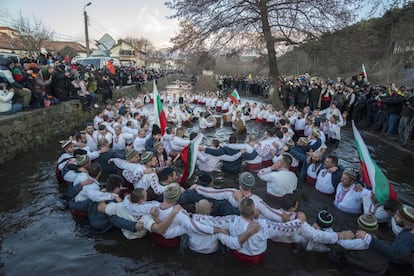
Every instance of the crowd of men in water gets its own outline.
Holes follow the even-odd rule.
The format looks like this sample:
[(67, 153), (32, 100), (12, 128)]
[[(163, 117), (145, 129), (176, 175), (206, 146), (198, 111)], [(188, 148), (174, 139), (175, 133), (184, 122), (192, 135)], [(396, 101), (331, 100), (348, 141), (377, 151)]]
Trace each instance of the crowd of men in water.
[[(123, 99), (97, 112), (94, 121), (62, 143), (62, 153), (59, 157), (56, 171), (59, 180), (67, 185), (65, 196), (74, 216), (86, 216), (93, 230), (100, 233), (118, 227), (127, 239), (141, 238), (148, 234), (157, 245), (176, 248), (182, 239), (191, 251), (206, 254), (216, 252), (221, 245), (227, 247), (235, 258), (243, 262), (254, 264), (263, 263), (268, 239), (282, 243), (301, 243), (308, 251), (328, 252), (327, 244), (336, 244), (345, 249), (347, 258), (355, 252), (363, 252), (362, 257), (348, 259), (357, 269), (375, 273), (384, 273), (390, 262), (412, 263), (414, 244), (414, 209), (392, 198), (383, 204), (378, 203), (373, 192), (358, 183), (359, 178), (356, 170), (339, 166), (338, 157), (326, 154), (328, 148), (341, 142), (341, 129), (346, 123), (351, 110), (341, 110), (345, 101), (340, 104), (333, 93), (321, 98), (324, 109), (307, 106), (289, 107), (286, 112), (275, 110), (272, 105), (248, 103), (241, 104), (216, 92), (180, 95), (160, 94), (169, 125), (163, 130), (155, 123), (152, 94), (144, 93), (133, 99)], [(331, 198), (334, 206), (343, 212), (360, 215), (356, 221), (360, 230), (336, 232), (332, 229), (334, 217), (323, 209), (316, 215), (316, 223), (310, 226), (304, 213), (297, 211), (298, 201), (296, 194), (299, 180), (313, 186), (323, 196)], [(178, 160), (183, 149), (198, 137), (198, 132), (186, 133), (187, 126), (198, 123), (202, 131), (219, 127), (228, 122), (236, 133), (247, 132), (247, 140), (241, 142), (232, 134), (226, 144), (214, 139), (197, 148), (197, 180), (195, 185), (180, 182)], [(232, 188), (216, 189), (213, 174), (218, 170), (237, 177), (238, 181)], [(282, 208), (274, 209), (254, 192), (257, 177), (266, 182), (267, 195), (281, 203)], [(389, 223), (396, 237), (392, 243), (378, 239), (376, 233), (379, 223)], [(260, 139), (245, 129), (251, 121), (263, 124), (264, 134)], [(102, 174), (108, 177), (103, 191), (99, 180)], [(354, 87), (349, 86), (345, 89), (352, 95)], [(337, 86), (328, 82), (327, 87)]]

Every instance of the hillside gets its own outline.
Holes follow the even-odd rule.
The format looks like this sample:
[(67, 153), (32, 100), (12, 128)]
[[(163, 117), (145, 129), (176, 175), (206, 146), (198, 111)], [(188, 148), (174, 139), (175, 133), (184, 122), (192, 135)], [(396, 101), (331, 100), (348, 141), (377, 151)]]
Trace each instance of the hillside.
[(323, 35), (319, 40), (312, 41), (297, 47), (279, 58), (279, 68), (283, 75), (293, 75), (307, 72), (313, 75), (317, 75), (327, 78), (334, 78), (338, 77), (347, 78), (360, 72), (361, 64), (365, 64), (370, 81), (374, 83), (387, 83), (392, 82), (399, 83), (414, 87), (414, 2), (402, 8), (390, 10), (382, 17), (359, 22), (351, 26), (336, 32)]

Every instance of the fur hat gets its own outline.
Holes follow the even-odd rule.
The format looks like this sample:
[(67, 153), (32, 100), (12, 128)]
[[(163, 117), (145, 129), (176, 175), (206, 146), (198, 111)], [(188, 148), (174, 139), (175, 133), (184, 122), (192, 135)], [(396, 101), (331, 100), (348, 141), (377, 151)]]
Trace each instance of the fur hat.
[(154, 156), (153, 152), (149, 151), (145, 151), (147, 152), (143, 152), (141, 155), (141, 162), (144, 164), (152, 160), (153, 156)]
[(239, 182), (242, 187), (246, 189), (251, 190), (255, 185), (255, 177), (249, 172), (244, 172), (240, 174), (239, 178)]
[(169, 184), (165, 190), (163, 194), (164, 198), (167, 199), (168, 202), (176, 202), (179, 198), (181, 194), (181, 188), (176, 182), (172, 182), (174, 183)]
[(323, 210), (318, 213), (316, 218), (316, 222), (319, 227), (324, 229), (329, 228), (331, 228), (333, 223), (334, 218), (332, 214), (329, 212), (325, 210)]
[(85, 165), (89, 163), (90, 159), (87, 155), (76, 155), (76, 163), (77, 163), (79, 167), (83, 167)]
[(410, 207), (405, 206), (401, 206), (399, 210), (399, 214), (401, 218), (404, 222), (405, 223), (410, 225), (408, 226), (414, 226), (414, 209)]
[(365, 231), (370, 232), (376, 231), (378, 228), (378, 222), (375, 216), (370, 214), (364, 214), (360, 216), (359, 215), (357, 222), (360, 228)]
[(139, 153), (135, 150), (131, 148), (129, 149), (127, 149), (126, 152), (126, 160), (130, 160), (131, 159), (136, 155)]
[(210, 175), (212, 174), (207, 173), (203, 173), (198, 179), (198, 183), (196, 183), (202, 186), (208, 186), (213, 180), (212, 176)]
[(43, 47), (40, 49), (40, 53), (44, 55), (47, 55), (48, 53), (48, 51), (44, 48)]
[(357, 178), (356, 172), (352, 169), (348, 168), (342, 173), (348, 176), (353, 180), (355, 181)]

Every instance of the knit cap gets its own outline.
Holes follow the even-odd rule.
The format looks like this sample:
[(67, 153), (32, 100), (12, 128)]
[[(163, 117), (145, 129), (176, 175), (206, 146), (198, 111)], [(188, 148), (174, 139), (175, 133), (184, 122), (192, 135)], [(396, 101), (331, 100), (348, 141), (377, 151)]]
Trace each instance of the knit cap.
[(352, 169), (349, 168), (347, 169), (342, 173), (348, 176), (353, 180), (356, 180), (357, 178), (356, 172)]
[(318, 128), (314, 127), (312, 130), (312, 134), (315, 138), (319, 138), (320, 136), (320, 130)]
[(414, 226), (414, 209), (410, 207), (405, 206), (401, 206), (399, 210), (399, 214), (401, 218), (404, 222), (405, 223), (409, 224), (410, 226)]
[(244, 172), (239, 175), (239, 180), (240, 186), (241, 184), (243, 188), (250, 190), (255, 186), (255, 177), (249, 172)]
[(147, 151), (145, 153), (144, 151), (141, 155), (141, 162), (144, 164), (152, 160), (153, 156), (154, 156), (153, 152)]
[(163, 143), (159, 141), (156, 141), (153, 145), (154, 150), (156, 151), (161, 147), (163, 147)]
[(295, 146), (295, 145), (294, 141), (290, 139), (290, 141), (289, 139), (286, 143), (286, 147), (287, 146), (290, 148)]
[(76, 163), (81, 167), (87, 164), (90, 160), (88, 156), (86, 155), (76, 155)]
[(334, 218), (332, 214), (329, 212), (325, 210), (323, 210), (318, 213), (316, 218), (316, 222), (319, 227), (324, 229), (329, 228), (331, 228), (333, 223)]
[(126, 150), (126, 160), (130, 160), (131, 159), (136, 155), (139, 153), (135, 150), (131, 148), (130, 148)]
[(165, 190), (163, 194), (165, 199), (167, 199), (168, 202), (176, 202), (179, 198), (181, 194), (181, 188), (176, 182), (172, 182), (174, 183), (169, 184)]
[(62, 143), (62, 144), (61, 148), (64, 149), (73, 143), (72, 142), (71, 140), (67, 140), (65, 141), (60, 142)]
[(370, 232), (376, 231), (378, 228), (378, 223), (376, 217), (370, 214), (364, 214), (360, 216), (359, 217), (357, 221), (357, 222), (360, 228), (365, 231)]

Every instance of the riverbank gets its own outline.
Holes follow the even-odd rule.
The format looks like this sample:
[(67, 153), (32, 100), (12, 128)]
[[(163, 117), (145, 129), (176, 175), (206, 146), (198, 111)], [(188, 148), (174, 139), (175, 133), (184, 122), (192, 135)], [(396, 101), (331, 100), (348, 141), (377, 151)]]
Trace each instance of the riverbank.
[[(72, 101), (63, 102), (57, 105), (44, 108), (20, 112), (10, 115), (6, 115), (0, 116), (0, 164), (3, 164), (19, 155), (30, 151), (34, 149), (57, 141), (67, 136), (85, 122), (91, 121), (96, 114), (96, 110), (88, 111), (83, 111), (82, 106), (79, 100), (70, 100)], [(151, 92), (153, 83), (148, 81), (139, 91), (135, 86), (127, 86), (113, 91), (113, 98), (115, 102), (118, 98), (128, 97), (134, 97), (147, 91)], [(168, 82), (168, 78), (158, 80), (158, 87), (164, 87)], [(102, 106), (103, 102), (97, 102)], [(101, 99), (100, 94), (97, 99)]]

